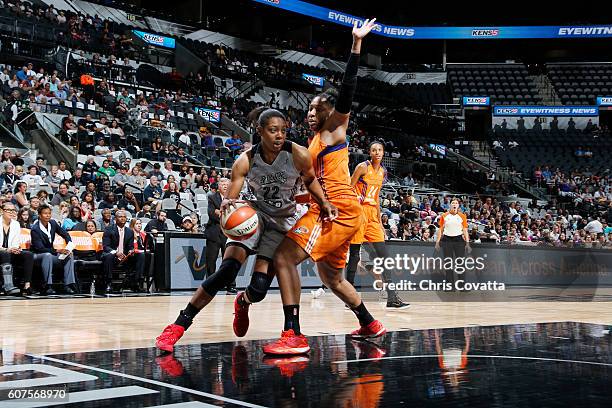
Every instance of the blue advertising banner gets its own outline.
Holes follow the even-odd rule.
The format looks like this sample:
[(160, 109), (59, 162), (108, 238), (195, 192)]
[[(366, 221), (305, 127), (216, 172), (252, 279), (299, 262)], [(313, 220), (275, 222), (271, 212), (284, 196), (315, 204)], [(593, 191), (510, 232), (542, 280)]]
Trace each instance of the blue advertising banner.
[(437, 144), (432, 144), (430, 143), (429, 145), (430, 149), (434, 150), (435, 151), (443, 156), (446, 156), (446, 147), (445, 145)]
[(174, 38), (167, 37), (155, 34), (145, 32), (137, 30), (132, 30), (133, 34), (140, 38), (144, 41), (150, 44), (157, 46), (174, 49), (176, 45)]
[(195, 106), (194, 111), (201, 116), (206, 120), (210, 122), (220, 122), (220, 119), (221, 111), (219, 110), (210, 109), (206, 108), (196, 107)]
[(303, 73), (302, 78), (308, 82), (318, 87), (323, 87), (324, 85), (324, 77), (317, 76), (309, 74)]
[(493, 116), (522, 116), (526, 117), (535, 116), (564, 116), (568, 117), (593, 116), (599, 116), (599, 110), (597, 106), (495, 106), (493, 112)]
[(597, 105), (608, 106), (612, 106), (612, 97), (610, 96), (605, 96), (603, 97), (597, 97)]
[(488, 97), (472, 97), (464, 96), (463, 99), (463, 105), (466, 106), (489, 106), (490, 104), (490, 98)]
[[(587, 38), (612, 37), (612, 25), (550, 26), (507, 26), (485, 27), (407, 27), (378, 24), (372, 32), (383, 36), (401, 39), (437, 39), (441, 40), (464, 39), (519, 39), (542, 38)], [(352, 26), (356, 20), (360, 24), (366, 19), (342, 12), (308, 3), (300, 0), (252, 0), (259, 3), (345, 26)]]

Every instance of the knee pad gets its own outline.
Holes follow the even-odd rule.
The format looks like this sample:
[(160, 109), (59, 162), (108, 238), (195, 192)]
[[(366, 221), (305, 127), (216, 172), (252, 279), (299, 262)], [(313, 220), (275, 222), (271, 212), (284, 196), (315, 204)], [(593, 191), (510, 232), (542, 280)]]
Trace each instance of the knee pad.
[(251, 281), (249, 285), (246, 290), (246, 294), (248, 299), (251, 303), (256, 303), (262, 301), (265, 297), (271, 285), (273, 278), (269, 277), (266, 273), (260, 272), (255, 271), (252, 276)]
[(202, 288), (211, 296), (215, 296), (218, 291), (226, 287), (230, 283), (234, 281), (237, 276), (242, 265), (239, 261), (233, 258), (229, 258), (223, 260), (217, 271), (201, 283)]
[(11, 274), (13, 269), (12, 265), (9, 263), (5, 263), (1, 265), (0, 266), (3, 275), (6, 274)]

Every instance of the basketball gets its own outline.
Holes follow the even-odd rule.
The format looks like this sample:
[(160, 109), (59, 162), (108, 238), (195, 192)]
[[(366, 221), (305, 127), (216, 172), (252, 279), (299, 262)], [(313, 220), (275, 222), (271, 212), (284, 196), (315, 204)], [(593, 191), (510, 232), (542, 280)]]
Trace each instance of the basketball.
[(221, 215), (221, 227), (223, 232), (228, 238), (236, 240), (244, 240), (249, 238), (257, 231), (258, 225), (258, 217), (256, 212), (253, 208), (246, 204), (236, 204), (236, 206), (232, 207)]

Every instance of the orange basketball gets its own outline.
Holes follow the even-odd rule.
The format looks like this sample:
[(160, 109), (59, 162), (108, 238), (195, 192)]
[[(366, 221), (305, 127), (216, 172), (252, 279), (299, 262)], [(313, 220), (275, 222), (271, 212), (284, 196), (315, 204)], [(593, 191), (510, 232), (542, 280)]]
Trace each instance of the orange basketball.
[(257, 231), (258, 225), (258, 216), (255, 210), (247, 204), (238, 203), (235, 207), (230, 207), (230, 209), (223, 213), (221, 219), (221, 228), (224, 234), (229, 238), (235, 240), (244, 240), (249, 238)]

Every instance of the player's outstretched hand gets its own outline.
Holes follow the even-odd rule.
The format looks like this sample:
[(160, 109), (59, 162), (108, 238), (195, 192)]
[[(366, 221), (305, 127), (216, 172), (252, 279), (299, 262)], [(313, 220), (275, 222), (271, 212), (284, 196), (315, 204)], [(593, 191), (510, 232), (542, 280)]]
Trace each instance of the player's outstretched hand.
[(223, 199), (223, 200), (220, 206), (220, 212), (223, 213), (228, 210), (231, 208), (229, 207), (235, 207), (237, 203), (243, 203), (246, 201), (234, 199)]
[(330, 203), (326, 201), (321, 207), (323, 217), (323, 221), (328, 222), (330, 222), (334, 220), (338, 217), (338, 211), (336, 207)]
[(354, 25), (352, 32), (353, 38), (360, 40), (364, 38), (368, 34), (369, 34), (376, 24), (375, 25), (376, 18), (372, 19), (373, 20), (366, 19), (360, 27), (358, 27), (358, 22), (359, 21), (355, 20)]

